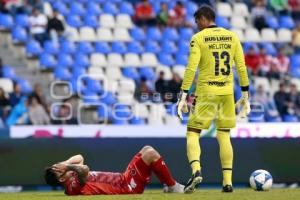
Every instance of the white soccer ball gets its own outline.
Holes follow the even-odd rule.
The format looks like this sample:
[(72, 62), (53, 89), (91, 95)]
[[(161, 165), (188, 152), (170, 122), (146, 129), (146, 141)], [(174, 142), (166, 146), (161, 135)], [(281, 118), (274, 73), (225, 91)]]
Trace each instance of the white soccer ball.
[(273, 179), (271, 175), (268, 171), (260, 169), (255, 171), (251, 174), (250, 179), (249, 181), (252, 188), (257, 191), (267, 191), (271, 188), (273, 183)]

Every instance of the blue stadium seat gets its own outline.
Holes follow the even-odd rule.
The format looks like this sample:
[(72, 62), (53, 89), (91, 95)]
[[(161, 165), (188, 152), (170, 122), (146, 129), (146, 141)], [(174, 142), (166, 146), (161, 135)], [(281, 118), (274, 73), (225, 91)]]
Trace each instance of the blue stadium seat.
[(127, 119), (132, 116), (132, 111), (130, 107), (131, 106), (121, 104), (117, 104), (117, 105), (112, 108), (114, 108), (115, 116), (118, 120), (118, 118), (120, 119), (124, 118), (122, 119)]
[(95, 80), (91, 79), (88, 79), (86, 86), (87, 86), (86, 88), (91, 91), (96, 92), (98, 94), (102, 94), (104, 91), (102, 86), (100, 82), (100, 81)]
[(41, 53), (39, 60), (41, 69), (51, 69), (55, 67), (57, 63), (55, 57), (52, 55), (47, 53), (43, 53), (42, 55)]
[(154, 80), (156, 77), (155, 73), (153, 69), (154, 68), (146, 67), (141, 67), (139, 70), (140, 77), (144, 77), (148, 80)]
[(67, 18), (67, 20), (66, 20), (69, 25), (76, 28), (79, 28), (83, 26), (82, 20), (81, 20), (80, 16), (76, 15), (68, 15)]
[(165, 28), (163, 32), (162, 38), (163, 36), (164, 40), (169, 40), (176, 41), (180, 38), (179, 37), (177, 30), (174, 28)]
[(74, 63), (75, 66), (78, 67), (82, 67), (86, 68), (90, 66), (90, 64), (89, 59), (87, 55), (81, 53), (77, 53), (74, 57), (75, 58)]
[(86, 54), (90, 54), (94, 52), (94, 48), (90, 42), (82, 41), (78, 43), (77, 46), (76, 51), (79, 53)]
[(17, 77), (13, 68), (9, 66), (4, 66), (2, 70), (3, 74), (3, 77), (8, 78), (14, 80), (17, 78)]
[(44, 52), (46, 53), (53, 54), (55, 55), (59, 53), (59, 45), (56, 43), (52, 41), (48, 41), (44, 42)]
[(231, 26), (229, 21), (227, 17), (221, 16), (217, 16), (215, 22), (216, 20), (216, 25), (220, 27), (227, 28), (225, 29), (230, 29)]
[(165, 106), (167, 113), (168, 114), (173, 116), (177, 116), (177, 105), (175, 104), (166, 104)]
[(174, 42), (168, 41), (164, 41), (162, 44), (161, 49), (161, 53), (170, 54), (177, 52), (177, 48)]
[(159, 54), (158, 57), (159, 62), (164, 65), (168, 66), (172, 66), (175, 65), (175, 62), (171, 54)]
[(70, 9), (69, 14), (74, 15), (78, 15), (83, 16), (85, 13), (85, 9), (81, 3), (76, 2), (72, 2), (70, 5)]
[(291, 16), (280, 16), (279, 21), (280, 26), (281, 28), (294, 29), (295, 27), (295, 23)]
[(16, 14), (15, 21), (15, 25), (26, 28), (29, 26), (29, 19), (28, 15), (22, 14), (18, 14), (17, 16)]
[(300, 78), (300, 56), (299, 54), (295, 54), (291, 56), (290, 61), (290, 72), (289, 70), (290, 75), (295, 77)]
[(284, 115), (283, 117), (282, 115), (283, 122), (298, 122), (298, 120), (297, 116), (293, 115)]
[(120, 13), (131, 15), (131, 16), (135, 14), (135, 12), (132, 4), (128, 2), (121, 2), (119, 9)]
[(119, 119), (113, 118), (112, 120), (112, 124), (115, 125), (127, 125), (128, 124), (127, 119)]
[(98, 117), (101, 119), (110, 119), (112, 118), (112, 114), (111, 107), (107, 106), (99, 106), (97, 110)]
[(187, 15), (192, 16), (193, 16), (196, 11), (197, 11), (198, 7), (198, 6), (195, 2), (191, 1), (187, 1), (189, 2), (185, 3), (187, 12)]
[(253, 47), (256, 52), (260, 51), (259, 50), (259, 48), (257, 44), (253, 42), (247, 42), (243, 43), (243, 49), (246, 54), (250, 48)]
[(67, 68), (71, 67), (73, 65), (74, 61), (71, 55), (69, 54), (62, 53), (58, 55), (57, 64), (57, 66)]
[(129, 123), (132, 125), (145, 125), (146, 123), (145, 119), (138, 117), (134, 117), (128, 121), (130, 122)]
[(60, 44), (61, 49), (62, 53), (72, 54), (76, 52), (76, 46), (74, 42), (68, 41), (66, 40), (61, 43)]
[(118, 9), (115, 3), (111, 3), (110, 1), (106, 1), (102, 7), (102, 9), (104, 13), (109, 14), (115, 15), (119, 13)]
[(273, 29), (278, 29), (279, 28), (279, 24), (277, 18), (274, 16), (269, 16), (266, 18), (266, 22), (269, 27)]
[(102, 98), (101, 97), (101, 102), (106, 104), (108, 105), (112, 105), (116, 103), (117, 103), (116, 97), (110, 92), (105, 92), (105, 94), (101, 96)]
[(188, 59), (188, 55), (184, 54), (177, 53), (175, 57), (176, 59), (176, 64), (178, 65), (182, 65), (186, 66)]
[(54, 71), (54, 78), (57, 80), (62, 80), (67, 81), (71, 79), (71, 74), (67, 68), (56, 67)]
[(124, 54), (127, 53), (127, 49), (125, 44), (123, 43), (125, 42), (112, 42), (111, 46), (112, 50), (112, 52), (120, 54)]
[(144, 53), (144, 51), (143, 46), (139, 43), (141, 42), (133, 41), (131, 43), (130, 41), (127, 45), (127, 51), (131, 53), (134, 53), (139, 54)]
[(188, 41), (188, 43), (191, 39), (191, 38), (193, 35), (194, 34), (192, 29), (190, 28), (180, 28), (179, 33), (180, 37), (180, 41), (185, 40), (183, 41)]
[(94, 28), (95, 29), (99, 27), (98, 18), (96, 15), (86, 15), (84, 18), (84, 25), (90, 27)]
[(149, 27), (147, 31), (147, 39), (149, 40), (160, 41), (162, 39), (162, 35), (160, 30), (158, 29), (160, 28), (154, 27)]
[(31, 84), (30, 85), (29, 81), (22, 79), (20, 79), (17, 81), (20, 86), (21, 92), (25, 94), (29, 94), (32, 93), (33, 90)]
[(28, 56), (37, 56), (41, 54), (42, 53), (42, 49), (40, 45), (41, 44), (34, 40), (29, 40), (26, 44), (26, 52)]
[(27, 33), (25, 29), (21, 27), (14, 27), (12, 30), (12, 39), (13, 43), (25, 43), (27, 41), (28, 37)]
[(4, 29), (9, 30), (14, 26), (14, 21), (12, 16), (8, 14), (6, 14), (0, 13), (0, 29)]
[(147, 38), (146, 37), (145, 33), (143, 29), (138, 27), (134, 27), (134, 28), (130, 30), (130, 34), (132, 38), (136, 41), (143, 41)]
[(84, 67), (73, 66), (72, 71), (72, 78), (76, 78), (76, 79), (82, 75), (86, 73), (86, 71)]
[(101, 10), (98, 4), (94, 2), (90, 1), (90, 3), (89, 1), (86, 7), (86, 14), (90, 15), (94, 15), (99, 16), (101, 14)]
[(182, 54), (188, 54), (189, 52), (189, 42), (185, 41), (181, 41), (180, 43), (179, 41), (178, 48), (178, 52), (180, 52)]
[(85, 89), (83, 96), (81, 98), (85, 104), (97, 104), (99, 103), (99, 99), (96, 93), (92, 91), (86, 90)]
[(80, 91), (83, 87), (84, 89), (84, 87), (83, 83), (79, 80), (77, 78), (79, 77), (75, 77), (73, 76), (70, 81), (72, 87), (71, 88), (73, 94), (80, 92), (79, 89)]
[(146, 41), (145, 46), (145, 52), (154, 53), (158, 53), (162, 50), (161, 49), (157, 42), (153, 41), (148, 41), (150, 40)]
[(111, 52), (111, 48), (109, 44), (106, 42), (96, 42), (95, 45), (95, 51), (99, 53), (103, 53), (106, 54)]
[(58, 11), (59, 13), (65, 16), (69, 13), (69, 10), (66, 4), (60, 1), (55, 1), (52, 5), (53, 9)]
[(126, 77), (131, 79), (138, 80), (140, 78), (139, 74), (136, 69), (135, 67), (124, 67), (126, 68), (122, 68), (122, 75)]
[(276, 56), (277, 52), (277, 50), (272, 43), (266, 42), (264, 43), (261, 44), (261, 45), (266, 51), (266, 53), (271, 55)]

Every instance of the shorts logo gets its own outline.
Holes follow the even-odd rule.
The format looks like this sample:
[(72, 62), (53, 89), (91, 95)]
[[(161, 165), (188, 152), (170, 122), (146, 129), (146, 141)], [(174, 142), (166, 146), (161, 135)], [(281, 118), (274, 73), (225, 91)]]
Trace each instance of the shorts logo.
[(136, 170), (134, 169), (133, 168), (130, 172), (131, 175), (134, 176), (136, 175)]

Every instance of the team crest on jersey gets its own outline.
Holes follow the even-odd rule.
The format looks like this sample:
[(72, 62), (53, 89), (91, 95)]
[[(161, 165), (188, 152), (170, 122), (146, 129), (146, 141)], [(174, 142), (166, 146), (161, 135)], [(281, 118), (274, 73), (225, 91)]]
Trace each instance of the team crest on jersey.
[(130, 172), (131, 175), (134, 176), (136, 175), (136, 170), (134, 169), (133, 168)]

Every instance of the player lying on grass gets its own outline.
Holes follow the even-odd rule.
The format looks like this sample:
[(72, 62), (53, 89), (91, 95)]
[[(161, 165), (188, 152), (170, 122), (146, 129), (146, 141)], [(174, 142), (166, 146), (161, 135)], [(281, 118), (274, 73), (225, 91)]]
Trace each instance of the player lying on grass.
[(166, 164), (158, 152), (150, 146), (145, 146), (133, 157), (126, 170), (122, 173), (91, 171), (87, 165), (84, 165), (84, 158), (80, 155), (74, 156), (65, 161), (58, 163), (46, 168), (45, 173), (45, 177), (46, 183), (52, 186), (64, 186), (66, 195), (89, 195), (112, 194), (140, 194), (144, 192), (145, 187), (150, 181), (151, 173), (153, 172), (164, 186), (164, 192), (169, 193), (183, 193), (184, 186), (176, 182), (172, 176)]

